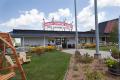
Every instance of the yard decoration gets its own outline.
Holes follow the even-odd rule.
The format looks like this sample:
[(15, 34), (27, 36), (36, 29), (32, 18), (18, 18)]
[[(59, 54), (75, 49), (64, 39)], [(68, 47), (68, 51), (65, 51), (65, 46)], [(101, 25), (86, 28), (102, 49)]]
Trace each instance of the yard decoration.
[(22, 63), (27, 63), (31, 62), (31, 56), (27, 56), (27, 53), (23, 52), (21, 52), (19, 53), (20, 59), (24, 62)]
[[(0, 56), (0, 72), (3, 72), (5, 70), (10, 72), (6, 74), (0, 74), (0, 80), (7, 80), (15, 76), (15, 71), (14, 71), (16, 67), (18, 69), (21, 74), (21, 78), (22, 80), (26, 80), (26, 77), (23, 69), (18, 58), (18, 56), (17, 56), (15, 47), (13, 45), (11, 37), (8, 33), (0, 33), (0, 51), (1, 49)], [(12, 50), (11, 51), (10, 53), (12, 53), (8, 55), (13, 55), (16, 62), (15, 66), (10, 58), (10, 56), (8, 56), (7, 51), (8, 48)], [(3, 65), (3, 64), (6, 60), (7, 64), (8, 65)]]

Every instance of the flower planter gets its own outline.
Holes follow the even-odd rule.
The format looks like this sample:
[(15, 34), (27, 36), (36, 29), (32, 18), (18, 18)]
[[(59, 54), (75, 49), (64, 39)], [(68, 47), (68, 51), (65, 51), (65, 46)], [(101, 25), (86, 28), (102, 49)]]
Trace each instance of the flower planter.
[(119, 59), (120, 57), (120, 56), (114, 53), (112, 53), (111, 56), (116, 59)]
[(108, 70), (111, 74), (115, 75), (120, 76), (120, 64), (116, 64), (118, 65), (113, 65), (112, 67), (108, 67)]

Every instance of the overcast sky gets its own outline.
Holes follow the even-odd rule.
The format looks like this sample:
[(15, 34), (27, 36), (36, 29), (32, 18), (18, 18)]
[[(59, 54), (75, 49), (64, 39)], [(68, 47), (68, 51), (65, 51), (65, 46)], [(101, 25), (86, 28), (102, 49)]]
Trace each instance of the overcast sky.
[[(44, 17), (46, 21), (51, 21), (52, 17), (53, 19), (53, 16), (56, 21), (64, 21), (65, 17), (66, 18), (68, 23), (74, 22), (74, 5), (73, 0), (0, 0), (0, 31), (7, 32), (12, 30), (13, 29), (33, 29), (38, 30), (42, 29), (42, 25), (43, 19)], [(76, 0), (77, 2), (77, 9), (78, 27), (79, 31), (85, 31), (96, 28), (94, 26), (94, 0)], [(120, 0), (98, 0), (98, 10), (99, 22), (102, 22), (108, 20), (114, 19), (119, 17), (120, 13)]]

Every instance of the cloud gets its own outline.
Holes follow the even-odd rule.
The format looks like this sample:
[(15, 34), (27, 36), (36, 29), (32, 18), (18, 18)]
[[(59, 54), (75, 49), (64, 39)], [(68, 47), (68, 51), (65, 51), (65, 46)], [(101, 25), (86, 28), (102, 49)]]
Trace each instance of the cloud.
[[(89, 0), (89, 4), (80, 11), (79, 10), (78, 17), (78, 27), (79, 25), (78, 29), (81, 31), (86, 31), (91, 29), (95, 29), (95, 21), (94, 17), (95, 19), (94, 12), (94, 0)], [(97, 0), (98, 6), (98, 8), (111, 7), (120, 7), (120, 0)], [(106, 20), (107, 19), (106, 15), (107, 15), (105, 11), (101, 11), (99, 12), (98, 13), (98, 22), (101, 22)]]
[(42, 26), (43, 18), (47, 21), (52, 21), (50, 20), (54, 17), (55, 20), (59, 20), (66, 17), (67, 19), (67, 17), (71, 17), (72, 15), (70, 12), (69, 8), (64, 8), (66, 9), (59, 9), (55, 12), (53, 12), (49, 13), (47, 18), (45, 18), (45, 16), (44, 12), (41, 12), (36, 9), (33, 9), (29, 11), (18, 11), (22, 14), (18, 17), (17, 18), (13, 18), (7, 21), (0, 24), (0, 25), (11, 28), (22, 28), (27, 29), (25, 28), (29, 29), (32, 29), (33, 26), (33, 29), (40, 29), (40, 27), (38, 28), (35, 26)]
[(58, 11), (54, 12), (48, 14), (48, 20), (51, 20), (53, 18), (58, 21), (62, 18), (72, 17), (72, 15), (69, 9), (70, 8), (67, 8), (63, 9), (58, 9)]
[(44, 13), (43, 12), (39, 12), (37, 9), (33, 9), (29, 11), (26, 11), (17, 18), (13, 18), (8, 21), (1, 24), (3, 26), (12, 27), (16, 27), (25, 25), (29, 25), (33, 23), (37, 23), (38, 21), (38, 23), (42, 22), (42, 21), (44, 17)]
[[(90, 29), (95, 29), (95, 20), (94, 9), (93, 5), (92, 7), (90, 3), (89, 5), (84, 8), (79, 12), (77, 18), (78, 16), (78, 21), (79, 25), (78, 23), (79, 27), (78, 26), (79, 30), (83, 31), (92, 30)], [(98, 21), (100, 22), (106, 20), (106, 12), (102, 11), (103, 12), (99, 12), (98, 15)], [(82, 27), (81, 28), (81, 26), (82, 26)]]
[[(32, 29), (40, 29), (42, 28), (38, 26), (42, 26), (43, 19), (44, 17), (46, 21), (51, 21), (54, 16), (54, 18), (57, 22), (58, 21), (64, 20), (66, 17), (67, 21), (67, 22), (71, 23), (73, 21), (74, 23), (74, 18), (69, 8), (62, 8), (60, 9), (59, 9), (56, 11), (48, 13), (48, 15), (44, 15), (46, 14), (43, 12), (38, 11), (37, 9), (33, 9), (29, 11), (20, 11), (21, 15), (19, 17), (15, 18), (13, 18), (7, 21), (0, 24), (1, 25), (0, 28), (4, 26), (12, 29), (13, 28), (17, 28)], [(78, 13), (78, 29), (81, 31), (88, 31), (86, 30), (94, 29), (95, 27), (94, 22), (95, 24), (94, 17), (94, 0), (89, 0), (89, 4), (80, 11)], [(98, 2), (98, 8), (101, 8), (115, 6), (120, 7), (120, 0), (97, 0)], [(101, 10), (98, 14), (98, 19), (99, 19), (98, 21), (100, 22), (105, 20), (107, 19), (106, 17), (106, 13), (108, 12), (102, 11)]]
[[(100, 6), (100, 8), (113, 6), (120, 7), (120, 0), (97, 0), (98, 6), (99, 8)], [(90, 5), (93, 6), (94, 6), (94, 0), (90, 0)]]

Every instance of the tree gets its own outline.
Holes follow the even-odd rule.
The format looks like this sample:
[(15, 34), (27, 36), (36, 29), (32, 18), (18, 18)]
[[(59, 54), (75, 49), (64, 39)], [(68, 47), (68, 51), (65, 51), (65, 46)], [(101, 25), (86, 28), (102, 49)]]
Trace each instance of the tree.
[(109, 38), (110, 42), (117, 43), (118, 43), (118, 24), (115, 24), (111, 33), (110, 34), (110, 40)]

